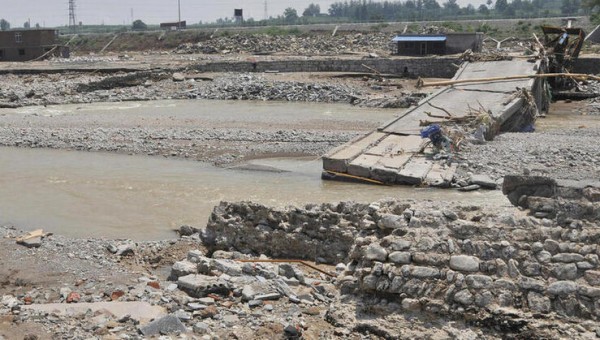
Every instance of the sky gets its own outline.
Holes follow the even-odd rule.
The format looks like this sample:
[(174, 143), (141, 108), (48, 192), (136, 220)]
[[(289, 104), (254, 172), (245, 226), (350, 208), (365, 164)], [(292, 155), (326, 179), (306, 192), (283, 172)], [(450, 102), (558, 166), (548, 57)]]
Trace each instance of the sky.
[[(178, 15), (178, 0), (75, 0), (76, 8), (75, 12), (77, 21), (81, 21), (85, 25), (105, 24), (112, 25), (131, 24), (133, 10), (133, 20), (140, 19), (148, 24), (157, 24), (161, 22), (177, 21)], [(22, 27), (25, 22), (30, 20), (32, 28), (37, 23), (45, 27), (51, 27), (69, 25), (69, 0), (0, 0), (0, 17), (9, 21), (12, 28)], [(233, 17), (233, 8), (242, 8), (246, 19), (251, 17), (257, 20), (264, 19), (264, 10), (265, 0), (179, 0), (181, 8), (181, 19), (191, 24), (201, 22), (214, 22), (217, 18)], [(300, 16), (309, 3), (320, 4), (321, 12), (326, 13), (330, 5), (337, 1), (331, 0), (267, 0), (267, 10), (268, 16), (274, 16), (281, 15), (286, 7), (295, 8)], [(458, 3), (463, 6), (471, 0), (459, 0)], [(444, 0), (437, 0), (442, 4)]]

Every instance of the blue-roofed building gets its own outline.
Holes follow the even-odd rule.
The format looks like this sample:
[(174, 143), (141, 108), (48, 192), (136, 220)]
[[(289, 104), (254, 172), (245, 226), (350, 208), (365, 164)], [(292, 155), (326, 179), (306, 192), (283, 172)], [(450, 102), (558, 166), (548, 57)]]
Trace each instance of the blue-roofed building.
[(461, 53), (468, 49), (478, 52), (480, 52), (483, 38), (483, 33), (448, 33), (446, 34), (431, 34), (427, 35), (415, 34), (398, 35), (392, 39), (394, 48), (393, 53), (398, 55), (413, 56), (438, 55)]
[(418, 55), (427, 55), (431, 54), (442, 55), (446, 53), (446, 43), (447, 37), (444, 35), (399, 35), (392, 39), (396, 46), (396, 54), (413, 56)]

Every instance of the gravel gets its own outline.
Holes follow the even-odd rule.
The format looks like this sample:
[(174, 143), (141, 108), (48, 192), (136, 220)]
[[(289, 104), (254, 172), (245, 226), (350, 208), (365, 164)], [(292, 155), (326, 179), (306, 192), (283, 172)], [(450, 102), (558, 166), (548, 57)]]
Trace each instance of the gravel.
[(78, 103), (135, 101), (167, 99), (199, 99), (276, 101), (346, 103), (367, 107), (390, 108), (405, 108), (416, 104), (420, 98), (406, 93), (395, 96), (380, 94), (375, 97), (371, 96), (363, 89), (356, 85), (336, 84), (329, 82), (307, 82), (276, 80), (271, 80), (261, 74), (231, 74), (219, 75), (211, 81), (197, 81), (193, 79), (182, 81), (173, 77), (171, 73), (142, 71), (144, 72), (122, 73), (108, 76), (71, 73), (61, 75), (55, 74), (27, 75), (0, 75), (0, 81), (7, 85), (0, 90), (0, 107), (11, 108), (26, 106), (52, 105)]
[(462, 170), (464, 176), (466, 172), (489, 174), (492, 178), (497, 179), (509, 174), (519, 174), (528, 173), (548, 176), (557, 179), (595, 179), (600, 178), (600, 150), (598, 146), (598, 137), (600, 133), (600, 128), (581, 128), (577, 129), (553, 130), (533, 133), (505, 133), (496, 137), (493, 142), (487, 142), (483, 144), (471, 144), (462, 149), (459, 154), (461, 158), (467, 160)]

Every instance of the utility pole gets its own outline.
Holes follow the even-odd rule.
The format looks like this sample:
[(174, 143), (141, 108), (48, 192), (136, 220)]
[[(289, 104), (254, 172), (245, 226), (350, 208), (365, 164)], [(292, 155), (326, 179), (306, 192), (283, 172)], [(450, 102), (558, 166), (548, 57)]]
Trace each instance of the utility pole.
[(69, 0), (69, 28), (70, 26), (72, 32), (75, 32), (77, 29), (77, 24), (75, 12), (76, 5), (75, 4), (75, 0)]
[(133, 8), (130, 8), (131, 23), (133, 26), (134, 18), (134, 13)]

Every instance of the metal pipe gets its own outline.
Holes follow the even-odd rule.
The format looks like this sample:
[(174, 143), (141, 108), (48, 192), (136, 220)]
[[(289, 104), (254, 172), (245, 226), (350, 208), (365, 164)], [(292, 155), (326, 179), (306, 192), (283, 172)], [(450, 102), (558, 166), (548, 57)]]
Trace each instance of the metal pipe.
[(253, 262), (260, 263), (298, 263), (308, 267), (331, 277), (335, 277), (337, 275), (332, 274), (321, 269), (302, 260), (284, 259), (240, 259), (236, 261), (247, 263), (251, 263)]

